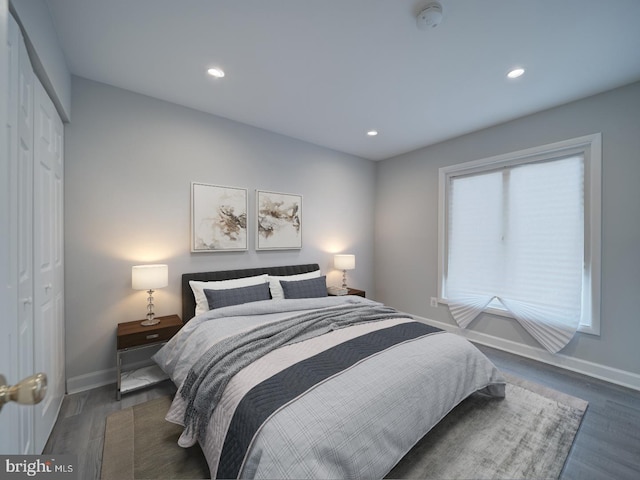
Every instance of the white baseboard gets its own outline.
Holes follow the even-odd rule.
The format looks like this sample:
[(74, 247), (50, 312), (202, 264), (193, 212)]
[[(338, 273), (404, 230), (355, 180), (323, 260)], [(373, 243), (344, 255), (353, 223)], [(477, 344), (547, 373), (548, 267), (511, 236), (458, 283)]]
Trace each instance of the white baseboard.
[(411, 315), (414, 319), (462, 336), (473, 342), (535, 360), (622, 386), (640, 391), (640, 374), (611, 367), (557, 353), (553, 354), (541, 348), (533, 347), (490, 335), (461, 328), (457, 326), (422, 317)]
[[(66, 384), (67, 394), (73, 394), (111, 384), (114, 384), (114, 397), (115, 395), (115, 385), (117, 382), (117, 371), (115, 367), (110, 369), (102, 370), (69, 378), (68, 377)], [(151, 360), (144, 360), (146, 361), (135, 362), (131, 362), (131, 364), (127, 364), (127, 370), (131, 369), (135, 369), (154, 364)]]
[(102, 370), (68, 378), (66, 384), (67, 390), (67, 394), (73, 394), (110, 384), (116, 384), (116, 368), (106, 370)]
[[(457, 326), (410, 314), (414, 319), (462, 336), (473, 342), (542, 362), (629, 388), (640, 391), (640, 374), (618, 369), (560, 354), (552, 354), (543, 349), (533, 347), (466, 329), (462, 329)], [(111, 368), (77, 376), (67, 379), (67, 393), (72, 394), (110, 384), (116, 384), (116, 368)], [(134, 363), (129, 368), (137, 368), (152, 364), (148, 361)]]

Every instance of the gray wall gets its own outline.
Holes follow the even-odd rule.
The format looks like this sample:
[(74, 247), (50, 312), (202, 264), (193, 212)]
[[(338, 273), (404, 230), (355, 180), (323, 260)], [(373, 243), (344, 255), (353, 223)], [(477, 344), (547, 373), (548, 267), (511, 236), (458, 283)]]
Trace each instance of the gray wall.
[[(640, 357), (638, 346), (640, 327), (637, 302), (640, 295), (640, 83), (625, 87), (477, 132), (380, 162), (378, 168), (376, 199), (376, 247), (375, 252), (376, 292), (378, 300), (421, 317), (451, 325), (455, 324), (446, 306), (430, 308), (429, 297), (437, 295), (438, 171), (440, 167), (484, 158), (593, 133), (603, 132), (602, 282), (601, 336), (578, 334), (558, 357), (541, 356), (560, 365), (568, 359), (579, 359), (587, 369), (590, 362), (606, 367), (607, 374), (616, 374), (616, 368), (631, 373), (634, 381), (640, 378)], [(469, 330), (480, 333), (491, 343), (509, 345), (518, 352), (521, 344), (527, 352), (537, 348), (535, 341), (514, 321), (507, 318), (484, 315), (470, 325)]]
[[(169, 286), (156, 292), (156, 314), (163, 315), (181, 312), (179, 284), (181, 273), (189, 272), (317, 262), (328, 276), (328, 283), (340, 284), (340, 272), (332, 269), (332, 253), (343, 252), (356, 254), (356, 269), (348, 274), (351, 285), (373, 294), (373, 255), (375, 163), (158, 100), (73, 76), (72, 100), (73, 120), (65, 129), (65, 221), (66, 363), (70, 390), (114, 381), (116, 323), (144, 318), (147, 293), (131, 290), (131, 265), (148, 263), (168, 263), (170, 278)], [(254, 220), (255, 188), (303, 195), (303, 249), (295, 251), (255, 251), (254, 227), (250, 222), (249, 252), (190, 254), (190, 185), (192, 181), (248, 188), (250, 221)]]
[[(571, 359), (605, 367), (604, 377), (618, 369), (640, 376), (640, 360), (636, 346), (640, 331), (635, 300), (640, 294), (640, 107), (639, 83), (422, 149), (378, 164), (123, 90), (73, 76), (72, 102), (73, 122), (65, 127), (66, 357), (70, 390), (114, 381), (115, 325), (144, 316), (146, 293), (130, 290), (130, 266), (158, 261), (170, 265), (170, 286), (156, 293), (156, 312), (161, 315), (180, 312), (179, 281), (180, 273), (255, 266), (318, 262), (331, 283), (340, 283), (339, 273), (332, 269), (332, 252), (349, 252), (357, 254), (357, 269), (349, 273), (350, 285), (368, 290), (366, 295), (418, 316), (455, 325), (446, 307), (430, 308), (429, 297), (437, 294), (437, 168), (598, 132), (603, 134), (603, 212), (601, 336), (580, 334), (560, 353), (559, 365)], [(191, 181), (248, 188), (250, 213), (253, 219), (255, 188), (303, 194), (304, 198), (304, 247), (301, 251), (255, 252), (253, 230), (248, 253), (193, 254), (189, 252), (189, 198)], [(485, 315), (473, 322), (469, 329), (499, 343), (537, 349), (535, 342), (513, 320)]]

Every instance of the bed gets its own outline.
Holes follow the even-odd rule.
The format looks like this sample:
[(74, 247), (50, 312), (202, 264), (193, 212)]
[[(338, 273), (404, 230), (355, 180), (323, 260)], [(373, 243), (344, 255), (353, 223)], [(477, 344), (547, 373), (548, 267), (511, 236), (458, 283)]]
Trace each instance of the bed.
[(409, 316), (371, 300), (354, 296), (332, 297), (326, 296), (326, 284), (317, 264), (183, 274), (182, 282), (184, 328), (153, 357), (179, 388), (165, 419), (185, 427), (178, 443), (185, 448), (199, 442), (214, 478), (383, 478), (412, 447), (454, 407), (472, 393), (479, 392), (496, 397), (504, 397), (505, 380), (493, 364), (465, 339), (416, 321)]

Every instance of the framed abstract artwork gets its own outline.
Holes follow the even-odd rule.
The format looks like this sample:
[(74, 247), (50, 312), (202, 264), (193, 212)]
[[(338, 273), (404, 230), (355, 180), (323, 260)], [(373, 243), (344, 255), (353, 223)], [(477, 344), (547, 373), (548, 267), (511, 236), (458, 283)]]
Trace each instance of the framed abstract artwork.
[(301, 195), (256, 190), (256, 250), (302, 249), (302, 199)]
[(191, 252), (207, 252), (240, 251), (248, 249), (247, 234), (248, 197), (247, 189), (214, 185), (192, 182), (191, 187)]

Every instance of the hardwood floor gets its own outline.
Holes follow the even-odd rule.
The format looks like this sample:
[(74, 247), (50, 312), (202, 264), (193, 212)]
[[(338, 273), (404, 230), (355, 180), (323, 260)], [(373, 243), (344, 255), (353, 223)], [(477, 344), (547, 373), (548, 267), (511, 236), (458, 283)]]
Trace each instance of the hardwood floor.
[(123, 395), (120, 401), (116, 400), (116, 383), (79, 393), (66, 396), (64, 400), (56, 423), (43, 452), (47, 454), (72, 454), (77, 455), (78, 465), (78, 479), (89, 480), (100, 478), (104, 435), (106, 418), (113, 412), (166, 395), (173, 395), (176, 389), (170, 381), (166, 381), (151, 387)]
[[(614, 479), (619, 480), (640, 478), (640, 392), (635, 391), (483, 346), (477, 346), (502, 370), (588, 401), (589, 405), (562, 473), (561, 479)], [(78, 457), (79, 479), (88, 480), (100, 478), (105, 419), (112, 412), (165, 395), (175, 394), (175, 387), (168, 381), (158, 385), (125, 395), (119, 403), (115, 398), (115, 384), (71, 395), (65, 397), (58, 419), (43, 453), (74, 454)]]
[(560, 478), (565, 479), (640, 479), (640, 392), (639, 392), (504, 352), (478, 345), (479, 349), (493, 361), (496, 366), (502, 370), (588, 401), (588, 407)]

